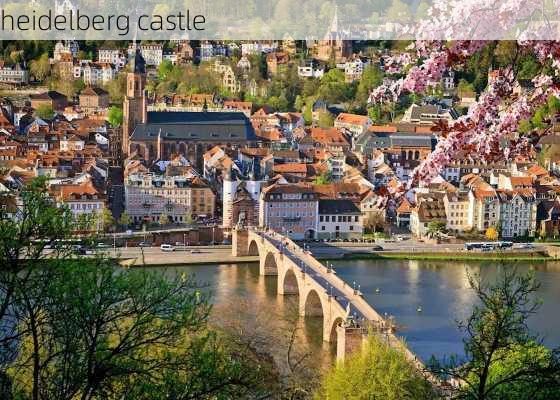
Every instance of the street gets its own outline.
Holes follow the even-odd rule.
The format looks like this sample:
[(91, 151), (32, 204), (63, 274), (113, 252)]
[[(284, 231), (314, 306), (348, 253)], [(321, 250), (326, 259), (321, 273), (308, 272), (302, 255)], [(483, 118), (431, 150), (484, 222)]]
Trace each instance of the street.
[[(134, 263), (136, 265), (169, 265), (213, 263), (255, 262), (259, 261), (259, 256), (233, 257), (231, 253), (231, 246), (223, 245), (216, 246), (188, 246), (184, 248), (166, 252), (157, 247), (134, 247), (110, 249), (109, 254), (124, 260), (128, 260), (126, 264)], [(335, 258), (352, 253), (367, 253), (379, 251), (405, 253), (413, 253), (432, 252), (436, 253), (457, 252), (480, 255), (482, 253), (465, 251), (463, 244), (431, 244), (410, 240), (376, 244), (374, 243), (347, 243), (343, 242), (329, 243), (310, 243), (307, 247), (313, 254), (319, 258), (331, 257)], [(545, 251), (544, 244), (535, 244), (533, 251)], [(528, 251), (526, 250), (508, 249), (507, 252)], [(492, 251), (484, 254), (493, 255)], [(381, 246), (382, 250), (377, 247)]]

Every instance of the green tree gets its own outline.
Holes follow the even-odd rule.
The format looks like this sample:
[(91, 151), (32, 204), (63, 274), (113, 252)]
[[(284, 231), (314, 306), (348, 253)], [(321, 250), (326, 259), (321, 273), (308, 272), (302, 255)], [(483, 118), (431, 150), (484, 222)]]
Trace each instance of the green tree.
[[(206, 296), (189, 276), (178, 276), (170, 279), (159, 273), (137, 270), (119, 272), (109, 260), (99, 259), (92, 261), (69, 262), (58, 267), (55, 277), (44, 281), (45, 288), (30, 287), (28, 296), (34, 299), (41, 299), (41, 319), (37, 330), (28, 329), (26, 334), (21, 338), (22, 346), (19, 356), (8, 369), (16, 392), (25, 396), (33, 393), (38, 385), (40, 398), (74, 399), (123, 398), (210, 398), (243, 397), (258, 389), (257, 379), (261, 378), (257, 366), (248, 362), (245, 354), (231, 352), (215, 333), (206, 331), (206, 323), (210, 309)], [(40, 362), (33, 362), (37, 356)]]
[(347, 400), (390, 399), (413, 400), (432, 399), (436, 397), (430, 384), (411, 361), (407, 359), (404, 353), (394, 348), (379, 336), (370, 334), (362, 350), (354, 353), (343, 363), (338, 364), (325, 375), (320, 388), (315, 396), (316, 399)]
[(103, 211), (100, 216), (101, 222), (102, 228), (103, 226), (104, 231), (108, 231), (114, 228), (115, 226), (115, 220), (110, 209), (108, 208), (104, 208)]
[(382, 84), (384, 75), (382, 71), (376, 66), (369, 66), (364, 70), (360, 81), (358, 85), (356, 94), (357, 100), (365, 105), (367, 102), (371, 91)]
[(173, 71), (174, 67), (174, 66), (171, 61), (167, 60), (163, 60), (159, 66), (158, 69), (158, 79), (163, 80), (167, 79), (168, 75)]
[(429, 363), (430, 368), (436, 373), (446, 378), (452, 377), (464, 383), (456, 389), (458, 398), (482, 400), (495, 399), (541, 399), (558, 398), (560, 394), (560, 358), (557, 350), (550, 351), (540, 345), (538, 337), (530, 332), (527, 321), (540, 308), (540, 302), (534, 297), (540, 285), (535, 279), (533, 273), (519, 274), (514, 267), (503, 268), (495, 284), (485, 283), (479, 275), (469, 275), (469, 284), (478, 300), (470, 316), (458, 325), (465, 335), (464, 344), (465, 358), (452, 357), (448, 360), (439, 361), (432, 359)]
[(44, 53), (37, 59), (31, 61), (29, 66), (31, 75), (35, 77), (35, 79), (39, 81), (43, 81), (49, 76), (51, 69), (48, 54)]
[(168, 215), (164, 213), (162, 213), (159, 218), (159, 224), (163, 226), (169, 224), (170, 222)]
[(124, 99), (124, 95), (126, 91), (126, 73), (122, 72), (114, 79), (109, 81), (104, 87), (110, 95), (111, 102), (120, 104)]
[(315, 178), (313, 182), (314, 184), (319, 185), (327, 184), (332, 182), (332, 175), (328, 173), (323, 173)]
[(189, 212), (188, 212), (184, 215), (183, 220), (186, 225), (193, 225), (194, 221), (191, 213)]
[(446, 225), (446, 223), (441, 221), (432, 221), (428, 223), (427, 230), (427, 236), (433, 238), (438, 237), (447, 232)]
[(305, 106), (305, 101), (301, 95), (297, 95), (297, 96), (294, 103), (294, 108), (297, 110), (295, 111), (301, 112)]
[[(44, 178), (33, 181), (21, 193), (22, 205), (15, 220), (0, 209), (0, 322), (3, 328), (0, 334), (0, 352), (3, 368), (1, 379), (2, 399), (119, 399), (123, 398), (190, 399), (262, 398), (266, 396), (275, 379), (270, 370), (270, 363), (249, 348), (229, 340), (227, 334), (210, 330), (207, 324), (210, 309), (207, 292), (188, 275), (172, 276), (144, 270), (120, 270), (114, 261), (102, 257), (83, 258), (73, 252), (67, 241), (74, 227), (71, 212), (65, 208), (57, 208), (49, 197)], [(54, 249), (47, 254), (43, 251), (48, 243)]]
[(96, 226), (96, 223), (98, 219), (96, 215), (92, 213), (79, 213), (75, 218), (75, 224), (74, 229), (77, 231), (86, 231), (95, 230)]
[(122, 212), (119, 218), (119, 223), (122, 227), (126, 228), (130, 225), (132, 220), (131, 219), (129, 215), (125, 212)]
[(318, 126), (322, 128), (328, 128), (334, 126), (334, 117), (330, 112), (321, 110), (323, 111), (319, 111), (318, 116)]
[(45, 104), (38, 106), (35, 112), (37, 116), (38, 117), (42, 119), (49, 119), (53, 118), (54, 114), (54, 111), (51, 105)]
[(76, 93), (80, 93), (86, 86), (84, 81), (82, 80), (84, 79), (77, 79), (73, 82), (74, 84), (74, 88)]
[(110, 125), (114, 128), (122, 125), (123, 121), (123, 110), (121, 107), (115, 106), (111, 106), (108, 111), (107, 118)]

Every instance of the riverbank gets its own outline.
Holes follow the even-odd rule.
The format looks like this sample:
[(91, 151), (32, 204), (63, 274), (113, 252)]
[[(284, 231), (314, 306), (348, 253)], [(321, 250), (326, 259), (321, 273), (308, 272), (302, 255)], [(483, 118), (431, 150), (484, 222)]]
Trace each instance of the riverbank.
[[(315, 258), (321, 261), (348, 260), (415, 260), (438, 261), (471, 261), (542, 262), (556, 260), (548, 255), (545, 251), (522, 251), (488, 252), (442, 251), (429, 251), (425, 250), (412, 252), (408, 251), (377, 251), (354, 249), (315, 248), (311, 250)], [(163, 252), (158, 248), (149, 248), (142, 250), (138, 248), (130, 248), (113, 255), (114, 258), (119, 260), (120, 264), (126, 267), (135, 267), (142, 266), (159, 267), (183, 265), (222, 264), (235, 264), (259, 262), (259, 256), (250, 256), (234, 257), (231, 253), (231, 248), (224, 246), (218, 247), (198, 247), (194, 252), (188, 251)]]
[(371, 253), (346, 253), (341, 257), (333, 258), (331, 257), (327, 259), (360, 260), (381, 260), (385, 259), (396, 260), (413, 260), (436, 261), (497, 261), (516, 262), (520, 261), (531, 262), (542, 262), (555, 260), (556, 259), (541, 252), (514, 252), (510, 253), (490, 252), (483, 253), (445, 252), (423, 252), (413, 253), (391, 252), (373, 252)]

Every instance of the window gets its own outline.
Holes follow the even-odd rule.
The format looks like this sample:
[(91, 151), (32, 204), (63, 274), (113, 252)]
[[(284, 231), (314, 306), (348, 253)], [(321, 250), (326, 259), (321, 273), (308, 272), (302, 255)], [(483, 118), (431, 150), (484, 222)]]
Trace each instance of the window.
[(327, 228), (323, 225), (321, 228), (322, 231), (325, 231), (326, 229)]
[(353, 227), (354, 228), (352, 224), (349, 228), (350, 231), (353, 231)]

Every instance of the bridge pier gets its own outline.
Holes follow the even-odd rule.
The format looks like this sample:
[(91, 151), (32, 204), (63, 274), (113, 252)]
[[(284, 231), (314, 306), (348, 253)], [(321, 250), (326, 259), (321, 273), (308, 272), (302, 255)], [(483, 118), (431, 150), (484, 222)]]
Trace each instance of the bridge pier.
[(248, 230), (234, 228), (232, 232), (232, 254), (234, 257), (238, 257), (252, 255), (259, 255), (257, 254), (249, 254), (249, 234)]
[(345, 356), (352, 353), (357, 350), (361, 350), (363, 346), (366, 336), (363, 329), (361, 328), (346, 327), (340, 324), (336, 327), (337, 339), (337, 362), (344, 362)]

